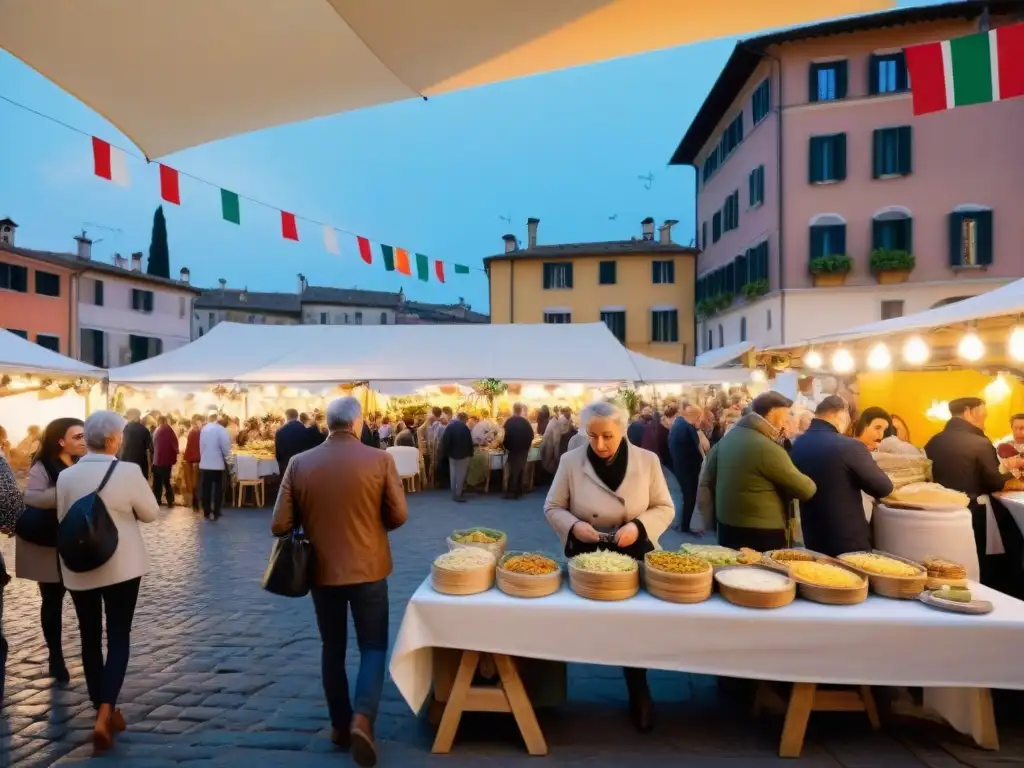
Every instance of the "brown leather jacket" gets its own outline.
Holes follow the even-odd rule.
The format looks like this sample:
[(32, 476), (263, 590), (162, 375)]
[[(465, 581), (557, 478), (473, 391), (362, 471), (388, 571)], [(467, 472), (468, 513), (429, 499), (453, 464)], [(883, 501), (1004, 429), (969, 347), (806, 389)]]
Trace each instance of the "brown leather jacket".
[(283, 535), (290, 531), (297, 515), (310, 540), (315, 554), (314, 586), (339, 586), (377, 581), (386, 578), (392, 572), (392, 560), (387, 533), (400, 527), (407, 521), (407, 506), (403, 488), (395, 463), (386, 452), (364, 445), (351, 433), (334, 432), (324, 443), (292, 458), (285, 471), (275, 507), (272, 525), (273, 535)]

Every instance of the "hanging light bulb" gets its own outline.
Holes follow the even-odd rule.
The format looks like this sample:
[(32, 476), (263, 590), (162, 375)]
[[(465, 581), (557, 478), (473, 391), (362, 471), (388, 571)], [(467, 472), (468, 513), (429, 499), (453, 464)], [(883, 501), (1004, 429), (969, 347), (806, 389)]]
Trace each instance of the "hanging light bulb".
[(1008, 344), (1008, 353), (1011, 358), (1018, 361), (1024, 360), (1024, 327), (1018, 326), (1014, 328), (1009, 337)]
[(838, 349), (832, 356), (831, 366), (833, 371), (841, 374), (850, 373), (855, 368), (855, 362), (851, 353), (845, 349)]
[(986, 402), (990, 404), (998, 403), (1003, 401), (1010, 396), (1012, 391), (1008, 383), (1001, 372), (995, 379), (986, 386), (984, 390)]
[(958, 353), (961, 358), (970, 362), (975, 362), (981, 359), (985, 353), (985, 348), (983, 343), (976, 333), (972, 331), (964, 335), (959, 344), (958, 349)]
[(891, 363), (891, 356), (887, 346), (883, 343), (877, 343), (870, 351), (867, 360), (868, 367), (874, 370), (884, 370), (890, 367)]
[(804, 358), (805, 366), (811, 369), (820, 369), (823, 364), (823, 360), (821, 354), (815, 350), (810, 350)]
[(760, 369), (754, 369), (751, 374), (751, 378), (752, 382), (757, 383), (764, 383), (767, 381), (767, 377), (764, 371)]
[(905, 344), (903, 350), (903, 356), (906, 363), (913, 365), (921, 365), (927, 362), (930, 355), (930, 351), (925, 341), (920, 336), (912, 336)]

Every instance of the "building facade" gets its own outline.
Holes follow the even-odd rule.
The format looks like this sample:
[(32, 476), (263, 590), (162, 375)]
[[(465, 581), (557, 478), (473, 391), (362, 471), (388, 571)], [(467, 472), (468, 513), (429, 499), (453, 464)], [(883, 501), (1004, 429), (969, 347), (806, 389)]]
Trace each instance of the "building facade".
[(914, 118), (904, 47), (974, 33), (986, 22), (994, 26), (1014, 22), (1024, 10), (1021, 0), (985, 3), (972, 1), (901, 10), (824, 23), (767, 35), (739, 43), (670, 162), (696, 168), (698, 266), (697, 270), (698, 340), (700, 352), (747, 341), (760, 346), (785, 343), (882, 319), (909, 314), (997, 287), (1024, 274), (1020, 245), (1024, 237), (1024, 220), (1015, 213), (1013, 201), (1024, 199), (1024, 154), (1007, 150), (1018, 143), (1024, 119), (1024, 100), (1011, 100)]
[(630, 349), (646, 355), (678, 363), (692, 363), (694, 356), (694, 287), (697, 250), (676, 244), (671, 239), (672, 220), (664, 223), (656, 238), (653, 218), (642, 221), (641, 237), (633, 240), (555, 245), (537, 245), (538, 219), (528, 220), (528, 246), (521, 250), (514, 235), (505, 235), (505, 252), (484, 259), (489, 280), (491, 323), (572, 323), (605, 322), (616, 337)]

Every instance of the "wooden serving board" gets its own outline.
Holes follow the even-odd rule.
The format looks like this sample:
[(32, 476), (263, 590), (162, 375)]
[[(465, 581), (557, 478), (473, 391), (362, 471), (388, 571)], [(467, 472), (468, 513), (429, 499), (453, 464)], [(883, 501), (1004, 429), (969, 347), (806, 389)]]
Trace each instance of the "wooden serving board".
[(965, 603), (949, 600), (934, 596), (933, 592), (922, 592), (918, 599), (925, 604), (938, 609), (957, 613), (973, 615), (982, 615), (990, 613), (995, 609), (990, 601), (974, 600)]

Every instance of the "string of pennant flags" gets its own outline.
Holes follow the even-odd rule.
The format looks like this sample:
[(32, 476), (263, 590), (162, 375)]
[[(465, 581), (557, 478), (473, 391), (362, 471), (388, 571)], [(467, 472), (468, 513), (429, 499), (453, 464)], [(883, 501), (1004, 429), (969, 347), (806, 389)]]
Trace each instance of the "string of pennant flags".
[[(182, 206), (181, 177), (185, 176), (197, 182), (219, 189), (222, 220), (237, 225), (242, 225), (242, 202), (275, 210), (279, 214), (281, 238), (300, 243), (300, 221), (319, 228), (325, 251), (336, 256), (342, 255), (338, 235), (345, 234), (355, 238), (359, 257), (366, 264), (373, 265), (375, 258), (371, 241), (364, 236), (304, 217), (245, 196), (162, 163), (158, 163), (160, 194), (163, 201), (178, 206)], [(412, 277), (414, 264), (416, 278), (427, 283), (432, 278), (441, 283), (447, 283), (449, 271), (456, 275), (468, 275), (472, 269), (467, 265), (447, 262), (384, 243), (378, 243), (380, 258), (385, 270)], [(124, 187), (130, 187), (131, 181), (125, 151), (100, 138), (91, 136), (94, 175)]]

